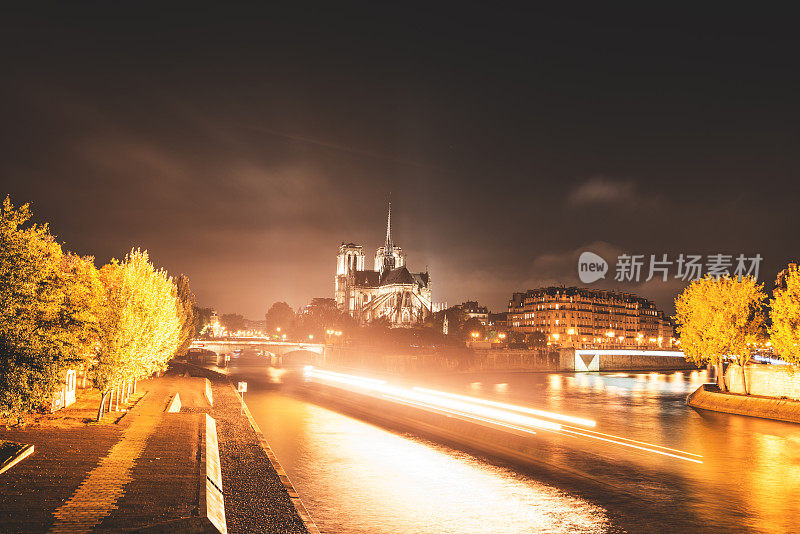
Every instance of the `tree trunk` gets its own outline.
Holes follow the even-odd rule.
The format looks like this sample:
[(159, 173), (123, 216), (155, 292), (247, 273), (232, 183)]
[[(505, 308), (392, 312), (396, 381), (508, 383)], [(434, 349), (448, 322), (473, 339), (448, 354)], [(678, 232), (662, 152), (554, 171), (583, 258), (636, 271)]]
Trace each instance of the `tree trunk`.
[(106, 398), (107, 392), (104, 392), (101, 397), (101, 400), (98, 409), (96, 421), (98, 422), (101, 421), (103, 414), (104, 410), (104, 406)]
[(115, 412), (118, 412), (119, 410), (119, 399), (121, 392), (121, 388), (117, 387), (119, 388), (116, 388), (115, 407)]
[(133, 392), (134, 394), (137, 393), (137, 389), (138, 381), (137, 379), (134, 379), (133, 384)]
[(749, 396), (749, 390), (746, 379), (745, 365), (741, 363), (740, 367), (741, 367), (742, 378), (744, 393)]
[(724, 359), (720, 356), (717, 360), (717, 380), (720, 391), (726, 391), (726, 387), (724, 373)]

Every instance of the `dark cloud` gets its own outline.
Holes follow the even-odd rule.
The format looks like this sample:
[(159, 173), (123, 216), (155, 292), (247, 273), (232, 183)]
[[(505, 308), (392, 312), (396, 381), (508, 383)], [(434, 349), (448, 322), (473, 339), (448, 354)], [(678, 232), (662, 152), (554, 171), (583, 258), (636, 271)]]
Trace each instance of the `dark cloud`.
[[(793, 68), (794, 28), (782, 33), (780, 19), (732, 9), (683, 16), (679, 11), (538, 9), (525, 12), (463, 5), (457, 9), (365, 7), (356, 10), (244, 9), (226, 12), (108, 5), (34, 13), (7, 12), (0, 43), (9, 52), (0, 84), (0, 180), (16, 202), (32, 201), (35, 210), (71, 248), (106, 261), (140, 245), (170, 271), (189, 273), (201, 303), (257, 317), (276, 299), (300, 306), (312, 297), (332, 295), (336, 247), (342, 240), (363, 243), (370, 256), (383, 239), (387, 199), (393, 199), (396, 240), (405, 248), (412, 269), (432, 271), (435, 300), (453, 303), (475, 298), (501, 310), (512, 292), (544, 284), (575, 284), (577, 255), (585, 249), (603, 254), (762, 253), (764, 280), (796, 256), (798, 150), (798, 73)], [(679, 283), (620, 285), (608, 279), (603, 286), (642, 293), (668, 309)]]
[(634, 181), (617, 181), (611, 180), (602, 176), (596, 176), (578, 185), (571, 190), (567, 198), (567, 205), (575, 207), (596, 204), (612, 204), (623, 205), (627, 203), (634, 203), (640, 201), (636, 193), (636, 187)]

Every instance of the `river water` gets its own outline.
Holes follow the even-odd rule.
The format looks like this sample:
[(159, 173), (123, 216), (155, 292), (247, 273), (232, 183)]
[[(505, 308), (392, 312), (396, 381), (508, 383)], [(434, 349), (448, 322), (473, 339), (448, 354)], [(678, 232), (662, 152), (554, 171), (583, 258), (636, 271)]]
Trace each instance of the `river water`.
[(525, 468), (473, 455), (411, 435), (388, 430), (309, 402), (287, 392), (252, 384), (246, 402), (317, 525), (326, 533), (383, 533), (646, 532), (800, 532), (800, 427), (791, 424), (694, 410), (685, 406), (685, 397), (708, 379), (704, 371), (665, 373), (590, 373), (568, 374), (510, 373), (452, 376), (421, 384), (443, 390), (596, 420), (595, 431), (640, 442), (645, 450), (657, 445), (691, 453), (702, 464), (620, 445), (615, 441), (538, 434), (530, 439), (542, 440), (541, 467)]

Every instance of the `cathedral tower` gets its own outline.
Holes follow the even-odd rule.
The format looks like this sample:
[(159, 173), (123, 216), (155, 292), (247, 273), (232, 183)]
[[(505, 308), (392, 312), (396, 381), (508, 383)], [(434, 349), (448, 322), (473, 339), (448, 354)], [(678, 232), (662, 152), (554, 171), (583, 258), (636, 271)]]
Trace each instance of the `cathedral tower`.
[(380, 272), (382, 277), (384, 273), (400, 267), (405, 264), (405, 258), (400, 247), (394, 244), (391, 234), (391, 204), (390, 202), (388, 208), (386, 236), (384, 246), (377, 248), (375, 259), (374, 270)]
[(335, 298), (338, 306), (342, 309), (347, 309), (350, 305), (350, 299), (348, 283), (349, 278), (355, 271), (364, 271), (365, 257), (362, 246), (351, 243), (342, 243), (339, 248), (337, 259), (337, 266), (335, 280)]

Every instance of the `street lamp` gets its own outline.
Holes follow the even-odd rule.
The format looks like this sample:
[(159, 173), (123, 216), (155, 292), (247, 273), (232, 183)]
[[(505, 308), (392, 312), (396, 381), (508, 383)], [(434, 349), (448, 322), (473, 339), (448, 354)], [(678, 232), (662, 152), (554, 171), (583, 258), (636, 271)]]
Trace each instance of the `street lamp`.
[(309, 337), (309, 340), (313, 340), (314, 337), (313, 334), (311, 334), (307, 337)]

